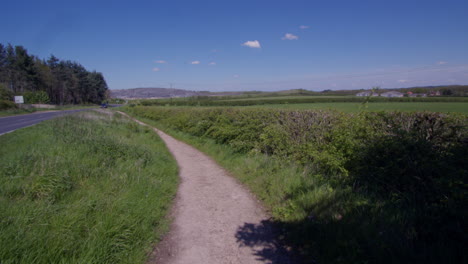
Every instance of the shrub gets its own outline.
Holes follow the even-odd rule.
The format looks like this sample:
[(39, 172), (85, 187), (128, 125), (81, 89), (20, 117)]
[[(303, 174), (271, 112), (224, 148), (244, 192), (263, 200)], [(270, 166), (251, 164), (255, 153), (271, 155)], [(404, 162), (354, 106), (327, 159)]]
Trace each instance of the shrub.
[(7, 100), (0, 100), (0, 110), (4, 110), (17, 108), (16, 104), (14, 102)]
[(35, 92), (25, 92), (24, 95), (25, 103), (32, 104), (38, 104), (36, 103), (46, 104), (50, 102), (50, 100), (48, 94), (44, 91), (39, 91)]
[(13, 98), (13, 93), (5, 87), (6, 86), (0, 83), (0, 100), (2, 100), (11, 101)]

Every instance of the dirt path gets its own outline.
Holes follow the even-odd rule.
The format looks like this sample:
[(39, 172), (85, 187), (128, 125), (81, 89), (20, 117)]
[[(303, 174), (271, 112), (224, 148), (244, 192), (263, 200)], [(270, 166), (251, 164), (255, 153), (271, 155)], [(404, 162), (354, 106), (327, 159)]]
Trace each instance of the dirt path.
[(159, 130), (155, 129), (177, 161), (181, 180), (173, 212), (174, 220), (170, 231), (163, 239), (153, 253), (149, 263), (168, 264), (206, 264), (239, 263), (245, 264), (254, 263), (291, 263), (283, 252), (274, 241), (268, 215), (254, 197), (241, 185), (211, 159), (196, 149), (169, 136)]

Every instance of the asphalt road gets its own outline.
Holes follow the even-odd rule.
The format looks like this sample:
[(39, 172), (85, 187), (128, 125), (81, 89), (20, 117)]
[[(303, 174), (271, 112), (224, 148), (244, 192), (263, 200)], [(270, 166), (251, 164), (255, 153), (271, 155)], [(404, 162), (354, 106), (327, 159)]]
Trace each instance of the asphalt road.
[(18, 129), (34, 125), (45, 120), (51, 119), (60, 116), (77, 112), (89, 110), (90, 109), (79, 109), (77, 110), (70, 110), (47, 112), (40, 112), (29, 114), (13, 116), (0, 118), (0, 135), (11, 132)]

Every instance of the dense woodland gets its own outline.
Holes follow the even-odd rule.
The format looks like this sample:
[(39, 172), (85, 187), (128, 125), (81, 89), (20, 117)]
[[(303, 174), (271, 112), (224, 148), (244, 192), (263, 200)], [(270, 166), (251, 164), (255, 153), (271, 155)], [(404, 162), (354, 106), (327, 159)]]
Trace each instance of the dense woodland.
[(94, 71), (90, 72), (79, 63), (68, 60), (61, 60), (52, 55), (46, 60), (33, 55), (29, 55), (26, 49), (21, 46), (4, 45), (0, 43), (0, 84), (1, 96), (0, 100), (11, 100), (13, 95), (23, 95), (25, 98), (25, 103), (42, 103), (65, 104), (99, 103), (106, 98), (108, 87), (102, 73)]

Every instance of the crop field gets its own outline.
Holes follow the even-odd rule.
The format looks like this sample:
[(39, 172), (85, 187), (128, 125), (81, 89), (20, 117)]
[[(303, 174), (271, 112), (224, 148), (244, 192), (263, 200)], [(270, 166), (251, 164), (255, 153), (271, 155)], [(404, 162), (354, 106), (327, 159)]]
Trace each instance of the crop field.
[(307, 263), (443, 263), (461, 263), (466, 261), (465, 246), (467, 242), (463, 227), (467, 216), (465, 190), (468, 153), (468, 120), (466, 115), (428, 112), (382, 112), (362, 111), (358, 113), (321, 110), (303, 110), (251, 107), (169, 107), (129, 106), (125, 111), (152, 124), (176, 137), (193, 145), (211, 156), (254, 192), (262, 200), (273, 216), (272, 221), (284, 230), (280, 238)]
[(468, 97), (425, 97), (421, 98), (405, 97), (397, 98), (375, 97), (370, 98), (351, 96), (329, 96), (289, 95), (287, 96), (271, 96), (265, 97), (251, 96), (253, 97), (243, 96), (197, 97), (166, 99), (157, 99), (137, 100), (131, 103), (133, 105), (156, 106), (195, 106), (210, 107), (214, 106), (229, 107), (241, 107), (245, 106), (254, 107), (260, 106), (265, 107), (276, 107), (290, 109), (333, 109), (356, 112), (365, 109), (373, 111), (387, 110), (416, 111), (422, 111), (459, 112), (466, 112), (468, 107)]
[(44, 122), (35, 126), (0, 136), (0, 244), (0, 263), (144, 263), (154, 244), (168, 228), (166, 216), (175, 195), (178, 181), (176, 164), (158, 136), (148, 129), (141, 127), (117, 114), (86, 112), (76, 115), (68, 116)]
[[(278, 96), (252, 97), (244, 97), (231, 99), (229, 98), (223, 99), (221, 100), (230, 101), (242, 101), (263, 100), (281, 100), (279, 101), (288, 100), (302, 99), (311, 98), (320, 98), (324, 99), (327, 98), (331, 99), (342, 98), (347, 98), (343, 96), (311, 96), (297, 95), (295, 96)], [(353, 98), (353, 96), (346, 96), (349, 98)]]
[(246, 96), (203, 97), (198, 97), (167, 99), (147, 100), (138, 101), (135, 103), (147, 106), (164, 106), (193, 107), (234, 107), (291, 109), (292, 110), (334, 110), (351, 113), (375, 111), (401, 111), (410, 112), (423, 111), (447, 113), (459, 113), (468, 114), (468, 98), (464, 97), (452, 97), (400, 98), (367, 98), (352, 96), (320, 96), (298, 95), (285, 95), (263, 97), (255, 96), (250, 97)]
[(247, 106), (250, 107), (273, 108), (283, 109), (308, 110), (324, 110), (331, 109), (339, 111), (348, 112), (373, 111), (412, 111), (410, 112), (421, 111), (439, 112), (448, 113), (461, 113), (468, 114), (468, 102), (415, 102), (375, 102), (366, 104), (356, 103), (342, 103), (339, 102), (335, 103), (320, 103), (298, 104), (274, 104), (254, 106)]

